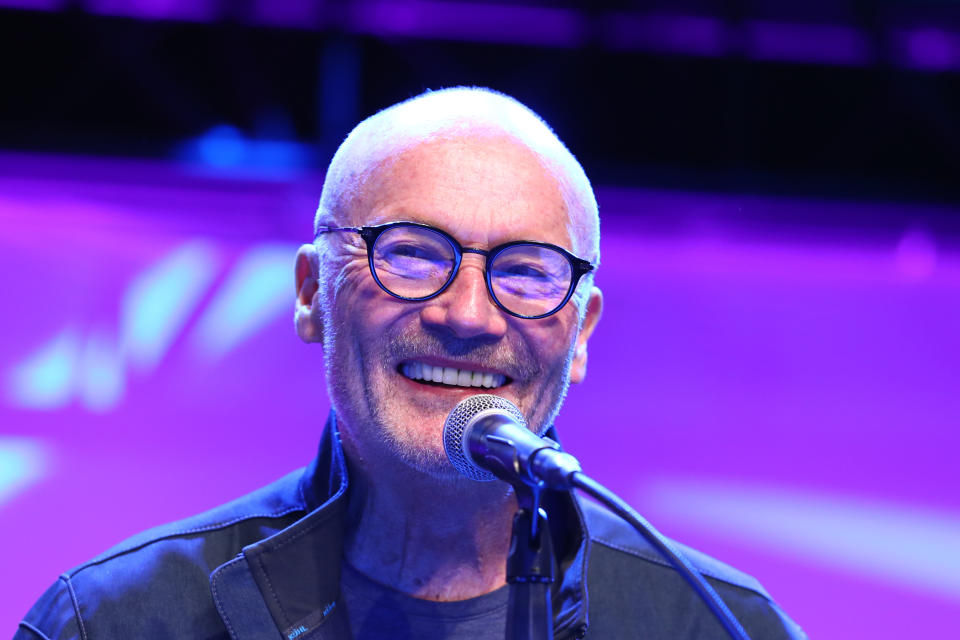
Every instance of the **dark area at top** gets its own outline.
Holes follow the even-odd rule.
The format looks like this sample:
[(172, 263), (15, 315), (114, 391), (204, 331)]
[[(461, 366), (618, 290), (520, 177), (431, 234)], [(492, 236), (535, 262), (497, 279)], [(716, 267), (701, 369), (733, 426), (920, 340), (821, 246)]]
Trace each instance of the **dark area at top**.
[[(315, 24), (300, 29), (252, 24), (226, 10), (216, 19), (196, 22), (93, 15), (72, 4), (59, 12), (0, 10), (3, 98), (0, 102), (0, 148), (165, 157), (178, 143), (226, 122), (252, 138), (286, 139), (310, 145), (312, 163), (321, 168), (348, 129), (365, 115), (426, 89), (463, 84), (488, 86), (513, 95), (542, 114), (580, 158), (596, 184), (640, 185), (960, 203), (960, 43), (955, 51), (957, 66), (933, 69), (901, 64), (891, 43), (898, 28), (930, 23), (960, 30), (960, 8), (954, 3), (806, 3), (798, 17), (813, 24), (838, 23), (862, 33), (876, 54), (862, 64), (770, 60), (730, 47), (715, 56), (652, 50), (612, 43), (598, 26), (639, 11), (678, 10), (678, 3), (593, 2), (588, 10), (567, 4), (528, 3), (537, 7), (566, 7), (580, 22), (582, 36), (569, 44), (483, 42), (485, 37), (393, 35), (346, 27), (331, 16), (351, 3), (330, 2)], [(751, 20), (794, 20), (777, 14), (777, 3), (687, 2), (679, 9), (735, 25)]]

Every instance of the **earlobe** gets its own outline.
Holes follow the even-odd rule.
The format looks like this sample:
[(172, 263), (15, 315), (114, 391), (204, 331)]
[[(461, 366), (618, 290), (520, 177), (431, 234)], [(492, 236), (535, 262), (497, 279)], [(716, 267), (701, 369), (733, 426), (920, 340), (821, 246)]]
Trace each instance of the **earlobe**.
[(587, 365), (587, 344), (602, 314), (603, 302), (602, 292), (598, 287), (593, 286), (587, 302), (587, 308), (582, 327), (577, 337), (573, 360), (571, 365), (570, 378), (571, 383), (579, 383), (583, 381), (586, 375)]
[(315, 245), (306, 244), (301, 246), (297, 253), (295, 265), (295, 285), (297, 295), (295, 305), (295, 325), (297, 333), (302, 340), (307, 343), (323, 341), (323, 323), (319, 300), (319, 259)]

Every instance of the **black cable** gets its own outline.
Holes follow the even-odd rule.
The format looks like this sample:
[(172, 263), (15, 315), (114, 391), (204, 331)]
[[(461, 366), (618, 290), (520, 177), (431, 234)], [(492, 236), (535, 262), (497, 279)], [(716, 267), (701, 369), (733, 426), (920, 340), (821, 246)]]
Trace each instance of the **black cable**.
[(700, 573), (672, 544), (638, 513), (612, 492), (582, 472), (575, 472), (569, 476), (571, 484), (595, 498), (629, 523), (661, 553), (700, 596), (733, 640), (751, 640), (740, 623), (717, 593), (705, 580)]

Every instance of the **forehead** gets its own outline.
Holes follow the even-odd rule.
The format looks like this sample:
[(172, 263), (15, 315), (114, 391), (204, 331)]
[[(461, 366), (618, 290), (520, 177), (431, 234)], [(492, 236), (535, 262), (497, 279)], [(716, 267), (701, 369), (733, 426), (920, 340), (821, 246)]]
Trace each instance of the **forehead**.
[(550, 242), (572, 250), (570, 214), (557, 177), (535, 153), (521, 143), (504, 135), (472, 135), (421, 142), (400, 148), (373, 167), (366, 168), (363, 178), (348, 208), (349, 224), (361, 226), (400, 220), (410, 220), (430, 224), (447, 230), (466, 246), (492, 246), (506, 241), (522, 239)]

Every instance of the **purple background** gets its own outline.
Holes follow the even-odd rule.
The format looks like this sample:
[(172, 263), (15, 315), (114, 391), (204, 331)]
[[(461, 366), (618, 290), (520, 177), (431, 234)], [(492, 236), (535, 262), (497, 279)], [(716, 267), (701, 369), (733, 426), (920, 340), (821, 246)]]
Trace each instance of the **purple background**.
[[(869, 235), (786, 223), (800, 219), (885, 218), (898, 205), (600, 187), (603, 262), (596, 281), (605, 293), (605, 314), (591, 344), (587, 382), (573, 389), (557, 424), (565, 444), (594, 476), (621, 494), (665, 533), (756, 575), (794, 618), (815, 638), (943, 637), (960, 616), (960, 491), (955, 459), (960, 446), (960, 251), (918, 223)], [(0, 361), (0, 515), (4, 524), (0, 632), (11, 634), (21, 616), (58, 574), (141, 529), (201, 511), (262, 485), (311, 460), (328, 407), (319, 348), (301, 344), (292, 330), (293, 252), (307, 239), (322, 176), (310, 173), (276, 176), (198, 174), (168, 163), (0, 153), (0, 271), (5, 294)], [(957, 213), (913, 204), (915, 220)]]

